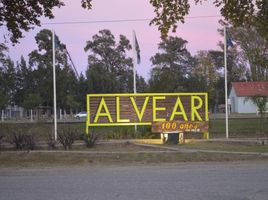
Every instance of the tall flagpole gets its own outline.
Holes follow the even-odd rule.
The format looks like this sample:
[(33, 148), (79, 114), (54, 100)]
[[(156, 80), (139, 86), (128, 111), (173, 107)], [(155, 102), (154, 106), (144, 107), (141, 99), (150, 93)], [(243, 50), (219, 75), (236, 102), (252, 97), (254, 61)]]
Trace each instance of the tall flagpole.
[(133, 31), (133, 90), (135, 95), (136, 93), (136, 76), (137, 60), (137, 51), (135, 47), (136, 35), (134, 29)]
[(56, 77), (55, 56), (55, 32), (53, 29), (52, 34), (52, 44), (53, 60), (53, 92), (54, 100), (53, 98), (54, 110), (54, 138), (56, 142), (57, 140), (57, 113), (56, 96)]
[(228, 120), (228, 111), (229, 113), (228, 106), (228, 93), (227, 86), (228, 88), (227, 81), (227, 39), (226, 26), (224, 26), (224, 69), (225, 85), (225, 113), (226, 129), (226, 139), (230, 138), (229, 137)]
[[(137, 61), (137, 57), (136, 42), (136, 35), (134, 29), (133, 32), (133, 44), (132, 42), (133, 46), (133, 91), (135, 95), (137, 91), (136, 90), (136, 75)], [(137, 132), (137, 125), (135, 125), (135, 132)]]

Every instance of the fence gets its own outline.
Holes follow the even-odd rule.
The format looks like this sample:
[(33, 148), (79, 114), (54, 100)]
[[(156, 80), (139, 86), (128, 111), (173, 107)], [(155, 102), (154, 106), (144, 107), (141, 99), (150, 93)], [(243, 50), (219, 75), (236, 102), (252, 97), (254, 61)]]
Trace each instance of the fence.
[[(21, 107), (15, 106), (9, 106), (4, 109), (2, 109), (0, 114), (2, 122), (7, 121), (32, 121), (30, 122), (39, 121), (49, 121), (53, 120), (53, 112), (51, 107), (47, 107), (41, 106), (34, 109), (25, 109)], [(60, 120), (69, 120), (74, 119), (74, 115), (71, 111), (67, 112), (66, 110), (58, 109), (57, 114), (57, 118)]]
[[(229, 115), (229, 138), (268, 138), (268, 114), (265, 114), (263, 118), (255, 113), (249, 114), (233, 114), (233, 113)], [(53, 119), (53, 115), (52, 108), (46, 107), (41, 107), (31, 110), (27, 110), (22, 108), (16, 107), (8, 107), (5, 109), (0, 111), (2, 124), (10, 122), (34, 123), (35, 122), (48, 122), (52, 124)], [(209, 117), (209, 128), (210, 138), (225, 138), (225, 113), (218, 113), (216, 114), (211, 114)], [(84, 122), (86, 119), (75, 119), (73, 114), (69, 110), (69, 112), (59, 109), (58, 110), (57, 116), (59, 122), (67, 123), (80, 122)], [(81, 123), (81, 129), (85, 127), (85, 123)], [(104, 126), (105, 132), (109, 131), (110, 129)], [(191, 133), (187, 134), (186, 133), (186, 137), (191, 138)], [(145, 129), (150, 131), (150, 126)]]

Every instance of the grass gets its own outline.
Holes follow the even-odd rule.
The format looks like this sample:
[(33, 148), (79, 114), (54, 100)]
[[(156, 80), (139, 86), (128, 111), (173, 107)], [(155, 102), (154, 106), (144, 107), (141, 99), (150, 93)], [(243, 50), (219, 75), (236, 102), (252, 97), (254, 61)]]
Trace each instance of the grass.
[[(229, 132), (231, 137), (268, 137), (268, 118), (264, 119), (263, 128), (263, 132), (260, 131), (260, 119), (256, 118), (247, 118), (243, 119), (231, 118), (233, 119), (229, 119)], [(225, 119), (213, 119), (215, 120), (210, 120), (209, 124), (209, 128), (210, 136), (213, 138), (225, 137)]]
[(112, 154), (100, 154), (102, 155), (90, 154), (89, 155), (78, 153), (49, 153), (33, 152), (29, 153), (25, 152), (14, 152), (10, 153), (0, 153), (0, 168), (13, 167), (43, 167), (66, 166), (106, 166), (113, 165), (122, 166), (126, 165), (153, 164), (173, 163), (184, 162), (215, 162), (238, 161), (247, 161), (251, 160), (253, 161), (264, 160), (268, 161), (267, 157), (258, 156), (254, 155), (236, 155), (213, 153), (203, 153), (199, 152), (193, 153), (165, 152), (167, 153), (150, 152), (146, 153), (145, 152), (139, 153), (130, 153), (122, 154), (118, 153)]
[[(21, 168), (28, 167), (44, 167), (67, 166), (107, 166), (114, 165), (118, 166), (131, 165), (138, 165), (171, 163), (186, 162), (215, 162), (238, 161), (268, 161), (268, 157), (257, 155), (248, 155), (232, 154), (212, 152), (213, 153), (197, 152), (186, 153), (164, 149), (160, 146), (157, 148), (139, 146), (128, 143), (122, 143), (120, 144), (97, 144), (94, 148), (88, 149), (83, 148), (80, 146), (74, 146), (73, 151), (16, 151), (0, 152), (0, 168), (15, 167)], [(242, 151), (268, 152), (267, 147), (259, 146), (250, 146), (244, 145), (236, 146), (227, 144), (211, 143), (195, 143), (197, 144), (174, 145), (168, 146), (170, 147), (183, 148), (215, 150), (237, 151), (241, 152)]]
[[(83, 146), (79, 146), (74, 145), (72, 153), (68, 152), (44, 152), (36, 151), (24, 152), (14, 151), (8, 152), (4, 151), (0, 152), (0, 167), (41, 167), (73, 165), (84, 165), (88, 166), (95, 165), (118, 165), (149, 164), (187, 162), (225, 161), (250, 160), (268, 160), (268, 156), (252, 155), (226, 154), (217, 152), (211, 153), (198, 152), (192, 153), (185, 153), (174, 151), (163, 152), (163, 149), (153, 148), (147, 148), (124, 143), (115, 145), (107, 144), (100, 144), (91, 149), (87, 149)], [(260, 120), (257, 118), (233, 118), (229, 120), (229, 133), (230, 137), (242, 138), (249, 137), (255, 138), (262, 137), (268, 138), (268, 119), (266, 118), (264, 122), (264, 132), (260, 133)], [(200, 143), (194, 143), (172, 146), (181, 149), (190, 149), (213, 150), (236, 152), (249, 152), (268, 153), (268, 145), (258, 145), (240, 144), (217, 142), (202, 142)], [(0, 136), (5, 135), (7, 139), (9, 135), (19, 130), (29, 133), (33, 133), (40, 143), (46, 141), (48, 135), (53, 135), (53, 123), (14, 123), (0, 123)], [(103, 139), (117, 139), (152, 138), (159, 137), (159, 134), (151, 134), (149, 125), (142, 127), (138, 127), (139, 132), (134, 134), (134, 127), (99, 127), (94, 129), (94, 132), (102, 136)], [(210, 119), (209, 126), (210, 138), (225, 138), (225, 119)], [(59, 132), (65, 129), (71, 129), (76, 131), (80, 138), (85, 132), (85, 121), (78, 123), (58, 123)], [(83, 154), (79, 151), (85, 151)], [(191, 138), (191, 134), (187, 134)], [(38, 148), (42, 150), (43, 148)]]
[[(95, 127), (93, 132), (103, 137), (101, 138), (106, 140), (111, 139), (131, 139), (149, 138), (158, 137), (160, 134), (151, 134), (149, 126), (138, 127), (138, 133), (135, 133), (134, 126), (127, 127), (126, 125), (122, 127)], [(32, 133), (40, 140), (45, 141), (49, 135), (53, 135), (53, 123), (0, 123), (0, 135), (5, 135), (7, 136), (11, 134), (15, 131), (20, 130), (24, 131), (26, 133)], [(68, 130), (69, 129), (75, 131), (77, 134), (80, 140), (85, 133), (86, 127), (85, 122), (80, 122), (76, 123), (58, 123), (58, 131), (59, 133), (64, 130)], [(91, 132), (93, 129), (88, 130)]]
[[(264, 125), (263, 132), (260, 131), (260, 119), (256, 118), (230, 118), (229, 121), (229, 133), (230, 137), (236, 138), (255, 137), (268, 137), (268, 118), (265, 118), (263, 125)], [(134, 127), (98, 127), (94, 129), (95, 133), (102, 135), (103, 139), (119, 139), (142, 138), (153, 138), (158, 136), (158, 134), (152, 134), (150, 131), (150, 126), (142, 126), (138, 128), (138, 134), (134, 134)], [(26, 133), (28, 131), (33, 133), (42, 140), (46, 139), (48, 134), (53, 135), (53, 123), (0, 123), (0, 135), (3, 134), (8, 135), (13, 130), (24, 129)], [(209, 126), (210, 138), (221, 138), (225, 137), (225, 119), (211, 119), (209, 122)], [(58, 123), (58, 130), (69, 129), (75, 130), (78, 134), (83, 135), (85, 132), (85, 122), (78, 123)]]
[[(261, 133), (261, 129), (260, 118), (255, 115), (249, 114), (242, 115), (237, 116), (233, 114), (229, 119), (229, 130), (231, 137), (253, 137), (254, 135), (257, 137), (261, 137), (265, 136), (268, 137), (268, 118), (266, 115), (263, 121), (263, 133)], [(150, 126), (139, 126), (138, 128), (139, 134), (134, 135), (134, 126), (130, 127), (111, 127), (107, 128), (103, 127), (96, 127), (95, 131), (100, 133), (104, 135), (108, 139), (112, 139), (116, 138), (120, 139), (136, 137), (154, 137), (150, 133)], [(49, 123), (39, 122), (40, 123), (20, 122), (15, 121), (13, 122), (4, 122), (0, 123), (0, 132), (7, 132), (6, 130), (16, 129), (23, 127), (26, 129), (31, 129), (31, 131), (42, 136), (46, 136), (48, 133), (51, 134), (53, 133), (53, 123)], [(211, 137), (225, 137), (225, 123), (224, 114), (219, 117), (213, 115), (210, 119), (209, 124), (209, 130)], [(61, 130), (65, 128), (69, 128), (74, 129), (81, 133), (85, 133), (86, 127), (85, 121), (71, 123), (65, 122), (58, 123), (58, 129)]]

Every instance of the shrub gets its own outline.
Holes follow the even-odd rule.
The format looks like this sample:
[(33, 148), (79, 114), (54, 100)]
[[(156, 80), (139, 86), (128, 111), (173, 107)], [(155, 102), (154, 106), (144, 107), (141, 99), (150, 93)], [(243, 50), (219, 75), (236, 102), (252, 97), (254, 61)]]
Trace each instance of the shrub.
[(27, 134), (19, 131), (17, 132), (13, 132), (9, 138), (9, 142), (14, 145), (15, 149), (18, 150), (34, 150), (36, 143), (35, 138), (33, 134)]
[(4, 137), (4, 135), (0, 134), (0, 151), (2, 149), (2, 145)]
[(135, 133), (134, 127), (115, 127), (111, 129), (110, 128), (109, 132), (104, 135), (104, 139), (132, 139), (139, 138), (140, 136), (140, 134)]
[(36, 141), (34, 136), (35, 135), (31, 133), (31, 134), (24, 135), (24, 149), (29, 150), (34, 150), (36, 145)]
[(46, 143), (47, 143), (49, 149), (51, 150), (55, 150), (56, 149), (56, 145), (57, 143), (54, 138), (53, 138), (51, 134), (48, 134), (46, 139)]
[(85, 135), (84, 137), (84, 141), (86, 145), (86, 147), (91, 148), (95, 145), (96, 142), (99, 138), (100, 134), (96, 134), (94, 131), (94, 130), (93, 128), (90, 135)]
[(71, 149), (73, 144), (77, 137), (77, 135), (76, 131), (69, 129), (67, 130), (63, 130), (59, 133), (58, 138), (59, 143), (62, 144), (65, 150), (69, 150)]
[(16, 150), (22, 150), (24, 145), (24, 133), (18, 132), (14, 132), (10, 135), (9, 140), (10, 144), (13, 144)]

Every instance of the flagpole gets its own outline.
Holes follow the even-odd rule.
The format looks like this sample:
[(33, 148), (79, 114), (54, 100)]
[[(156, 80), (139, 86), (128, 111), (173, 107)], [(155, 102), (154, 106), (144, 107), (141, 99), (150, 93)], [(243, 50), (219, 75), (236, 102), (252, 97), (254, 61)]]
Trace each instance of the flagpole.
[[(136, 88), (136, 76), (137, 60), (137, 51), (135, 46), (136, 40), (136, 35), (134, 29), (133, 32), (133, 91), (135, 95), (137, 93)], [(135, 132), (137, 132), (137, 125), (135, 125)]]
[(228, 88), (227, 81), (227, 39), (226, 26), (224, 26), (224, 69), (225, 85), (225, 114), (226, 130), (226, 139), (230, 138), (229, 137), (228, 120), (228, 111), (229, 113), (228, 106), (228, 93), (227, 86)]
[(133, 32), (133, 90), (135, 95), (136, 93), (136, 76), (137, 60), (137, 52), (135, 46), (135, 41), (136, 35), (134, 29)]
[(56, 96), (56, 77), (55, 56), (55, 32), (56, 31), (52, 30), (52, 45), (53, 61), (53, 95), (54, 99), (53, 97), (54, 111), (54, 138), (56, 142), (57, 140), (57, 113)]

